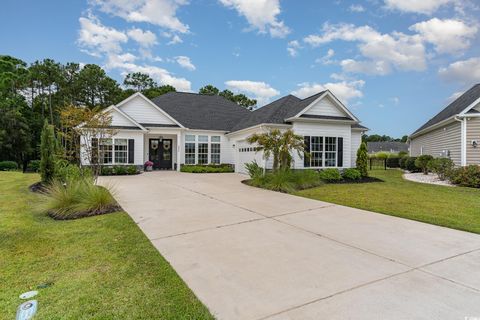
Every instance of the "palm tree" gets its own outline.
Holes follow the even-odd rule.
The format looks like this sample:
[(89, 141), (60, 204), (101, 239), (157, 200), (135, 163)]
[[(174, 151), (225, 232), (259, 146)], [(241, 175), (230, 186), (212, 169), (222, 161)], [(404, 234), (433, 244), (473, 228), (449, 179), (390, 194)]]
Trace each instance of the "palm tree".
[(286, 170), (290, 168), (292, 162), (292, 158), (291, 151), (296, 151), (300, 158), (304, 158), (303, 157), (305, 150), (304, 137), (294, 133), (293, 130), (289, 129), (282, 134), (280, 141), (280, 150), (279, 155), (280, 165), (280, 169)]
[(295, 149), (301, 158), (305, 149), (303, 138), (302, 136), (297, 135), (290, 129), (282, 133), (279, 129), (273, 129), (266, 133), (258, 134), (254, 134), (246, 140), (251, 144), (256, 143), (258, 147), (257, 151), (263, 151), (263, 156), (265, 160), (269, 159), (272, 155), (273, 159), (273, 170), (276, 171), (280, 168), (283, 169), (290, 169), (292, 158), (290, 151)]

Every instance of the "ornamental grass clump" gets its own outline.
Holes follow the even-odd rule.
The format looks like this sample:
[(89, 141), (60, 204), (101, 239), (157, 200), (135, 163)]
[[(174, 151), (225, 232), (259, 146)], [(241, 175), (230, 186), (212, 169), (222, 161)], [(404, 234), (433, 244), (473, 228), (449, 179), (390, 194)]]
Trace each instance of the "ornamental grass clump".
[(64, 183), (59, 180), (53, 180), (46, 189), (45, 211), (53, 218), (60, 220), (74, 219), (113, 212), (121, 209), (107, 188), (95, 185), (92, 179), (80, 179), (78, 180), (70, 180)]

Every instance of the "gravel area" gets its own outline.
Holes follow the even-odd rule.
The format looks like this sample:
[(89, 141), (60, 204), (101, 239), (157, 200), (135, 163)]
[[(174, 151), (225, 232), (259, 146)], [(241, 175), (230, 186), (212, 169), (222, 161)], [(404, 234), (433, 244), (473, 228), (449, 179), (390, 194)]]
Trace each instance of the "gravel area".
[(454, 187), (455, 186), (447, 181), (441, 181), (436, 174), (430, 173), (426, 175), (422, 173), (404, 173), (403, 177), (404, 179), (416, 182), (423, 183), (439, 185), (446, 186)]

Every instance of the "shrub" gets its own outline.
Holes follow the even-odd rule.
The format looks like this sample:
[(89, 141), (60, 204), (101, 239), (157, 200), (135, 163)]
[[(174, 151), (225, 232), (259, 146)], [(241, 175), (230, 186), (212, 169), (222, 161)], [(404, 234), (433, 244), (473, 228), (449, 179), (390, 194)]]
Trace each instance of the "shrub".
[(449, 173), (448, 177), (451, 183), (467, 187), (480, 188), (480, 166), (476, 165), (470, 165), (466, 167), (462, 167), (454, 169)]
[(349, 169), (345, 169), (342, 174), (343, 178), (347, 180), (358, 180), (362, 178), (361, 174), (359, 170), (354, 168), (347, 168)]
[(4, 171), (17, 170), (18, 168), (18, 164), (16, 162), (12, 161), (1, 161), (0, 164), (0, 171)]
[(400, 158), (398, 156), (394, 156), (390, 155), (386, 160), (386, 163), (387, 167), (392, 168), (399, 168), (400, 166)]
[(399, 162), (399, 167), (402, 169), (406, 170), (406, 165), (407, 159), (410, 157), (406, 156), (402, 156), (404, 157), (400, 157)]
[(357, 152), (356, 167), (360, 172), (363, 178), (364, 177), (368, 176), (368, 153), (366, 143), (362, 142)]
[(67, 182), (73, 180), (77, 180), (85, 178), (91, 178), (92, 174), (91, 169), (87, 168), (81, 168), (77, 165), (69, 162), (65, 160), (56, 160), (55, 163), (55, 171), (54, 178), (62, 182)]
[(321, 185), (323, 183), (319, 176), (319, 174), (317, 171), (308, 169), (303, 169), (305, 170), (298, 170), (292, 171), (291, 179), (294, 183), (295, 185), (295, 189), (300, 190), (304, 189), (311, 188)]
[(253, 179), (257, 178), (263, 175), (264, 173), (264, 171), (262, 167), (260, 167), (256, 161), (253, 161), (253, 162), (245, 164), (245, 167), (248, 172), (249, 176)]
[(433, 156), (429, 155), (420, 155), (415, 161), (415, 166), (421, 169), (421, 170), (426, 176), (428, 173), (428, 164), (433, 158)]
[(218, 165), (211, 164), (207, 165), (182, 165), (180, 169), (181, 172), (194, 173), (227, 173), (234, 172), (234, 171), (231, 165), (227, 164), (220, 164)]
[(416, 157), (408, 157), (405, 162), (405, 169), (411, 172), (419, 172), (421, 171), (420, 168), (417, 167), (415, 163), (416, 159)]
[(408, 152), (406, 151), (401, 151), (398, 153), (398, 157), (400, 158), (408, 156)]
[(113, 167), (107, 166), (103, 166), (102, 165), (100, 174), (104, 176), (113, 175)]
[(273, 173), (269, 174), (265, 186), (268, 189), (276, 191), (284, 192), (286, 193), (295, 191), (295, 183), (291, 180), (293, 180), (292, 171), (288, 169), (279, 169)]
[(342, 177), (339, 170), (335, 168), (327, 168), (329, 169), (325, 169), (319, 172), (319, 175), (320, 179), (329, 182), (334, 182), (342, 180)]
[(55, 140), (54, 127), (51, 125), (49, 125), (46, 119), (41, 133), (40, 156), (41, 154), (40, 170), (42, 182), (47, 183), (51, 182), (54, 177), (55, 173), (55, 154), (56, 144)]
[(136, 166), (132, 165), (128, 165), (130, 166), (126, 166), (126, 170), (128, 175), (134, 175), (139, 173), (139, 172)]
[(454, 164), (452, 160), (448, 158), (437, 158), (430, 160), (428, 164), (428, 169), (433, 172), (437, 174), (440, 180), (445, 180), (450, 173), (453, 168), (454, 168)]
[(373, 155), (373, 157), (377, 159), (387, 159), (389, 157), (389, 153), (385, 152), (379, 152)]
[(27, 170), (31, 172), (39, 172), (40, 166), (40, 160), (30, 160), (27, 166)]
[(86, 179), (72, 180), (67, 183), (54, 179), (47, 188), (47, 194), (46, 198), (45, 209), (51, 217), (62, 220), (67, 219), (74, 219), (82, 217), (96, 215), (116, 211), (120, 208), (107, 188), (97, 186), (93, 183), (93, 179)]
[(119, 166), (114, 166), (113, 169), (113, 174), (116, 175), (126, 175), (127, 173), (127, 169), (126, 167), (122, 165), (117, 165)]

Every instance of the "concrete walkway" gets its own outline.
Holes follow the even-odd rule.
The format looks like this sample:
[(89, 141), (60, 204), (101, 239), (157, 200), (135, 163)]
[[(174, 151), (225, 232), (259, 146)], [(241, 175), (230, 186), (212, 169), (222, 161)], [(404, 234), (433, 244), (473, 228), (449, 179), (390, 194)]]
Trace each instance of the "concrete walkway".
[(480, 316), (480, 236), (473, 234), (274, 192), (249, 187), (239, 182), (246, 177), (235, 174), (190, 174), (174, 172), (152, 172), (134, 176), (101, 178), (101, 184), (113, 184), (118, 201), (199, 298), (218, 319), (370, 319), (466, 319)]

